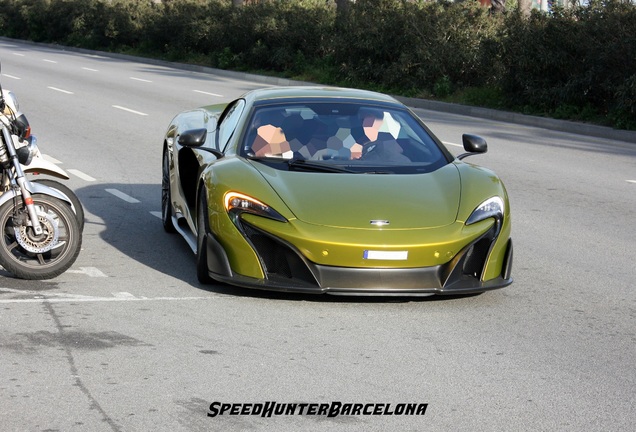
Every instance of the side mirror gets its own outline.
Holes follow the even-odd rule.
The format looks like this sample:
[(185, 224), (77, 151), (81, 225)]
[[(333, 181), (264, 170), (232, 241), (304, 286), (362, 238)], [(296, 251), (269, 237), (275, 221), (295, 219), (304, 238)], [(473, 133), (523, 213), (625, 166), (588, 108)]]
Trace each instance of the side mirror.
[(472, 155), (476, 154), (487, 153), (487, 143), (485, 139), (479, 136), (470, 134), (463, 134), (462, 137), (463, 146), (467, 153), (462, 154), (456, 157), (460, 160)]
[(189, 147), (199, 147), (205, 143), (207, 136), (208, 131), (204, 128), (199, 129), (195, 129), (186, 131), (181, 134), (178, 139), (178, 143), (182, 146)]

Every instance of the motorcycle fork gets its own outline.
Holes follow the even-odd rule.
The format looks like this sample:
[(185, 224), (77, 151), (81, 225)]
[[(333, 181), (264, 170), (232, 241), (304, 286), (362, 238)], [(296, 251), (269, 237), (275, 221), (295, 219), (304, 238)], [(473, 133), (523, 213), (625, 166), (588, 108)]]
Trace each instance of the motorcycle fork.
[(26, 186), (27, 181), (21, 166), (18, 160), (11, 136), (6, 126), (2, 126), (2, 131), (3, 137), (10, 162), (15, 171), (15, 180), (21, 192), (22, 199), (26, 207), (33, 230), (36, 235), (40, 235), (43, 231), (37, 215), (31, 194)]

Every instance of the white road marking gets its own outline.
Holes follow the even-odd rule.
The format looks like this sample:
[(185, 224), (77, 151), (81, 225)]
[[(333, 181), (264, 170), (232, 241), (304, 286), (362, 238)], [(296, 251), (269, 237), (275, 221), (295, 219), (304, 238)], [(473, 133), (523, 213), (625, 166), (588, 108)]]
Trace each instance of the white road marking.
[(140, 201), (116, 189), (105, 189), (106, 191), (119, 198), (127, 202), (132, 203), (139, 203)]
[(197, 90), (192, 90), (195, 92), (207, 95), (219, 97), (223, 97), (224, 96), (219, 94), (213, 93)]
[(636, 180), (625, 180), (629, 183), (635, 183), (636, 185)]
[(25, 57), (25, 55), (21, 53), (15, 53), (14, 51), (13, 55), (24, 57)]
[(162, 213), (158, 211), (150, 211), (150, 214), (158, 218), (162, 218)]
[(68, 169), (67, 171), (72, 174), (86, 181), (92, 182), (97, 180), (96, 179), (78, 170), (74, 169)]
[(114, 105), (111, 107), (125, 111), (139, 115), (143, 116), (147, 116), (148, 114), (120, 106), (116, 105)]
[(80, 274), (85, 274), (90, 277), (107, 277), (107, 275), (102, 272), (98, 269), (94, 267), (79, 267), (79, 270), (71, 269), (70, 269), (65, 272), (69, 273)]
[(86, 67), (82, 67), (83, 70), (94, 72), (98, 72), (98, 70), (96, 69)]
[(133, 299), (137, 298), (137, 297), (130, 293), (126, 292), (115, 292), (113, 293), (112, 293), (114, 297), (122, 299)]
[(52, 90), (67, 94), (74, 94), (73, 92), (61, 89), (54, 87), (48, 86), (47, 88), (51, 89)]
[(142, 82), (152, 83), (152, 81), (144, 79), (134, 77), (130, 77), (131, 80), (134, 80)]
[[(66, 273), (75, 274), (82, 274), (86, 275), (90, 277), (108, 277), (108, 276), (95, 267), (79, 267), (79, 269), (72, 268), (67, 270)], [(0, 290), (2, 289), (1, 287)]]
[(5, 74), (1, 74), (4, 76), (8, 78), (15, 79), (15, 80), (19, 80), (22, 79), (16, 76)]
[(445, 145), (447, 145), (459, 147), (463, 147), (463, 145), (447, 142), (441, 142)]
[(30, 295), (34, 298), (20, 299), (0, 299), (0, 304), (15, 303), (47, 303), (70, 302), (93, 302), (136, 301), (186, 301), (211, 299), (214, 297), (158, 297), (152, 298), (135, 296), (129, 293), (113, 293), (113, 297), (104, 297), (80, 295), (64, 293), (56, 293), (37, 291), (10, 289), (11, 288), (0, 288), (0, 294), (7, 294)]
[(47, 59), (43, 59), (44, 62), (52, 63), (57, 64), (57, 61)]
[(56, 159), (49, 155), (43, 154), (42, 153), (42, 157), (46, 160), (52, 163), (57, 164), (61, 164), (62, 162)]

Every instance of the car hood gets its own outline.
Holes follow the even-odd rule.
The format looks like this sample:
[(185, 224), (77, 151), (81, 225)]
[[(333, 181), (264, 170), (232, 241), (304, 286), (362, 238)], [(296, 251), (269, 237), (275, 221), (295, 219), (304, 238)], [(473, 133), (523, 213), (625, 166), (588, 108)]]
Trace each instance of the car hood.
[(461, 185), (460, 176), (454, 164), (449, 164), (431, 173), (419, 174), (357, 174), (319, 173), (277, 170), (258, 163), (259, 171), (288, 207), (297, 219), (310, 224), (357, 229), (378, 229), (379, 225), (373, 225), (371, 221), (387, 221), (380, 228), (388, 229), (434, 228), (451, 224), (456, 221), (460, 199)]

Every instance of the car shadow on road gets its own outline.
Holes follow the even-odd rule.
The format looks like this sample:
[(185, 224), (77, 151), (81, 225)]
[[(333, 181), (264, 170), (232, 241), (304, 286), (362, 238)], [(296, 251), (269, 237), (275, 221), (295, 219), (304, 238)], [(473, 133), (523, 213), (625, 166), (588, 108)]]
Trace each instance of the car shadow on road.
[(161, 208), (161, 189), (159, 184), (129, 184), (101, 183), (74, 189), (86, 212), (86, 223), (84, 231), (84, 242), (86, 246), (87, 236), (96, 235), (103, 241), (131, 259), (158, 272), (171, 276), (197, 287), (194, 256), (187, 244), (178, 234), (165, 233), (159, 215)]
[[(236, 287), (221, 283), (206, 285), (199, 283), (196, 277), (195, 256), (183, 238), (178, 234), (170, 234), (164, 231), (160, 216), (160, 200), (161, 190), (159, 184), (96, 184), (75, 190), (87, 213), (84, 236), (97, 234), (103, 241), (131, 259), (158, 272), (175, 278), (197, 289), (224, 295), (294, 301), (340, 302), (368, 303), (373, 302), (398, 302), (431, 301), (462, 299), (475, 296), (434, 296), (416, 297), (394, 296), (340, 296), (279, 292)], [(118, 191), (131, 199), (127, 201), (112, 193)]]

